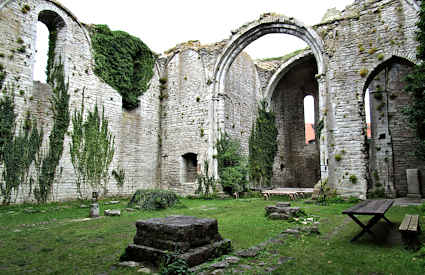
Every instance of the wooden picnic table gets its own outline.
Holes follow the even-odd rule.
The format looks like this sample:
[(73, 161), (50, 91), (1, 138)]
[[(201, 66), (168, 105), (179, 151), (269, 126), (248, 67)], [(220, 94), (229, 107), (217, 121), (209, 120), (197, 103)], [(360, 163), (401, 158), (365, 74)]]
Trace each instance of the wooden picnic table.
[(299, 197), (304, 198), (306, 195), (313, 194), (313, 188), (274, 188), (276, 189), (267, 190), (263, 190), (262, 193), (264, 197), (265, 200), (268, 200), (270, 196), (274, 195), (278, 195), (282, 196), (287, 195), (291, 200), (295, 200), (299, 198)]
[[(351, 240), (353, 242), (363, 235), (364, 233), (368, 232), (372, 237), (376, 238), (375, 234), (370, 230), (381, 218), (385, 220), (388, 224), (393, 225), (393, 223), (388, 220), (384, 215), (390, 209), (394, 202), (393, 200), (389, 199), (385, 199), (381, 200), (369, 200), (363, 201), (348, 209), (341, 213), (346, 214), (358, 224), (363, 230), (358, 234)], [(354, 215), (369, 215), (374, 216), (366, 223), (368, 224), (364, 224)]]

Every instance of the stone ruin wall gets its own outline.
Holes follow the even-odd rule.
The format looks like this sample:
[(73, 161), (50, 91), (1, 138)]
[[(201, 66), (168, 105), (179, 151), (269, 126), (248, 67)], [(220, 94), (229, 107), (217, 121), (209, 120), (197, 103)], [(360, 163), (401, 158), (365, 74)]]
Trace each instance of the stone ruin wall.
[[(217, 125), (221, 125), (232, 137), (237, 137), (241, 142), (243, 153), (247, 154), (249, 137), (259, 101), (264, 98), (275, 71), (262, 68), (256, 64), (245, 54), (238, 55), (225, 78), (224, 94), (215, 94), (218, 79), (214, 79), (218, 61), (238, 31), (233, 32), (229, 40), (205, 47), (195, 43), (180, 46), (161, 56), (157, 61), (149, 89), (140, 99), (140, 107), (130, 112), (123, 110), (120, 94), (93, 74), (93, 62), (88, 32), (69, 11), (52, 1), (42, 0), (0, 1), (0, 8), (0, 51), (6, 55), (0, 62), (4, 64), (8, 74), (6, 82), (13, 82), (19, 78), (20, 89), (25, 90), (25, 95), (16, 97), (16, 109), (22, 113), (28, 108), (48, 127), (52, 123), (46, 100), (50, 91), (49, 85), (33, 82), (33, 73), (37, 15), (44, 10), (52, 11), (66, 23), (58, 38), (56, 55), (64, 61), (66, 77), (69, 77), (72, 109), (81, 105), (81, 92), (85, 88), (86, 106), (92, 108), (95, 102), (104, 106), (115, 140), (116, 148), (114, 160), (111, 168), (124, 167), (126, 172), (126, 185), (119, 191), (112, 177), (109, 186), (110, 194), (129, 194), (136, 189), (157, 187), (175, 190), (181, 194), (192, 194), (197, 185), (184, 179), (185, 155), (189, 153), (196, 155), (196, 172), (202, 172), (204, 160), (212, 161), (217, 132)], [(283, 94), (283, 97), (277, 97), (270, 102), (275, 111), (287, 104), (286, 110), (299, 118), (292, 122), (286, 113), (278, 113), (280, 145), (292, 140), (297, 144), (289, 148), (281, 147), (283, 160), (278, 152), (274, 181), (279, 186), (307, 186), (308, 182), (290, 184), (291, 174), (282, 174), (291, 158), (296, 158), (290, 172), (317, 167), (317, 148), (320, 147), (320, 163), (322, 180), (327, 178), (330, 185), (346, 196), (352, 195), (364, 198), (370, 184), (369, 169), (370, 158), (365, 137), (364, 91), (366, 85), (377, 66), (395, 55), (415, 63), (415, 33), (416, 11), (412, 1), (398, 0), (366, 1), (362, 0), (347, 8), (338, 19), (319, 24), (313, 27), (325, 44), (321, 53), (326, 70), (320, 75), (315, 75), (316, 81), (306, 76), (308, 88), (280, 79), (273, 94)], [(291, 98), (286, 91), (291, 90), (319, 90), (316, 102), (316, 121), (323, 119), (325, 124), (319, 144), (306, 146), (304, 140), (304, 127), (296, 126), (303, 119), (302, 110), (289, 108), (297, 100), (303, 98), (304, 94)], [(53, 199), (59, 200), (77, 197), (74, 173), (69, 154), (69, 136), (66, 136), (63, 157), (60, 164), (64, 168), (63, 175), (54, 188)], [(23, 39), (27, 49), (25, 54), (16, 53), (18, 36)], [(31, 9), (26, 15), (20, 11), (24, 2), (30, 5)], [(159, 78), (167, 78), (165, 92), (160, 87)], [(399, 195), (405, 195), (405, 183), (399, 183)], [(396, 178), (398, 182), (406, 175), (402, 168)], [(355, 175), (357, 179), (356, 185), (349, 181), (349, 175)], [(341, 161), (335, 161), (335, 155), (344, 152)], [(287, 73), (297, 75), (297, 67)], [(305, 178), (318, 177), (316, 171)], [(13, 60), (7, 57), (15, 50)], [(397, 118), (392, 123), (402, 125)], [(366, 76), (361, 76), (360, 71), (367, 72)], [(164, 98), (160, 94), (164, 92), (168, 95)], [(240, 30), (245, 31), (246, 24)]]
[(274, 92), (271, 102), (271, 108), (276, 115), (276, 122), (278, 130), (278, 151), (274, 163), (272, 185), (282, 187), (293, 187), (310, 188), (320, 180), (319, 151), (318, 144), (306, 144), (305, 137), (304, 100), (306, 95), (311, 95), (316, 99), (315, 106), (317, 109), (318, 103), (318, 89), (315, 77), (317, 73), (317, 65), (312, 54), (298, 61), (301, 63), (296, 65), (286, 74), (280, 80)]
[[(394, 56), (400, 57), (415, 63), (415, 56), (417, 43), (415, 39), (415, 25), (417, 18), (416, 11), (412, 1), (389, 0), (381, 1), (357, 1), (341, 15), (346, 19), (333, 21), (315, 26), (316, 30), (322, 38), (325, 44), (325, 52), (328, 57), (327, 65), (326, 80), (328, 87), (326, 94), (322, 92), (320, 98), (326, 100), (326, 107), (319, 112), (326, 122), (325, 134), (321, 140), (321, 150), (327, 150), (327, 158), (322, 154), (321, 163), (327, 163), (328, 173), (328, 180), (341, 194), (359, 196), (364, 198), (368, 184), (368, 167), (369, 159), (365, 136), (364, 91), (367, 79), (379, 65)], [(356, 175), (357, 183), (353, 184), (349, 179), (350, 175)], [(335, 154), (343, 154), (341, 161), (335, 161)], [(362, 76), (360, 72), (366, 74)]]
[[(128, 182), (122, 189), (118, 189), (112, 176), (108, 187), (110, 194), (131, 194), (136, 188), (151, 188), (156, 186), (158, 177), (155, 164), (158, 154), (158, 127), (159, 123), (158, 110), (159, 103), (158, 94), (158, 71), (156, 70), (149, 90), (140, 98), (141, 102), (139, 108), (131, 112), (123, 111), (120, 94), (94, 75), (92, 54), (88, 32), (69, 11), (52, 1), (36, 0), (27, 1), (1, 1), (0, 18), (0, 31), (1, 35), (0, 52), (4, 53), (5, 57), (0, 59), (7, 72), (5, 83), (18, 85), (16, 89), (26, 91), (24, 96), (16, 96), (16, 105), (15, 109), (22, 116), (28, 108), (40, 120), (45, 128), (45, 136), (43, 140), (47, 141), (52, 123), (48, 100), (51, 92), (49, 85), (33, 81), (33, 71), (35, 59), (36, 26), (39, 14), (44, 11), (64, 21), (65, 25), (59, 32), (55, 51), (56, 59), (61, 58), (64, 64), (65, 78), (69, 80), (69, 86), (71, 114), (74, 108), (80, 108), (83, 88), (85, 91), (85, 104), (88, 108), (92, 108), (96, 102), (105, 109), (105, 115), (109, 121), (110, 130), (115, 137), (115, 154), (111, 170), (119, 166), (125, 168)], [(74, 170), (70, 159), (69, 148), (70, 137), (66, 134), (65, 139), (63, 156), (58, 167), (63, 167), (63, 173), (53, 188), (52, 199), (57, 200), (76, 198), (77, 193)], [(23, 54), (15, 50), (22, 45), (17, 43), (18, 37), (22, 39), (27, 51)], [(31, 8), (29, 12), (25, 14), (21, 11), (23, 4), (28, 4)], [(20, 196), (17, 201), (29, 200), (30, 198)]]

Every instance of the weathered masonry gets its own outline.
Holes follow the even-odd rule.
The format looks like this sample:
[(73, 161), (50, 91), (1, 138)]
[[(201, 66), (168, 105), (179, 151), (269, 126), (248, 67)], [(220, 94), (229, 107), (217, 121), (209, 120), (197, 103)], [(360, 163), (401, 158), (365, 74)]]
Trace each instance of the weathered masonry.
[[(52, 126), (51, 113), (47, 106), (51, 86), (33, 80), (37, 31), (36, 25), (39, 20), (56, 33), (54, 59), (63, 62), (71, 96), (70, 109), (80, 107), (84, 89), (86, 108), (92, 108), (96, 102), (104, 107), (111, 131), (115, 136), (115, 155), (111, 168), (124, 167), (127, 180), (122, 188), (117, 187), (112, 178), (108, 187), (109, 194), (128, 194), (139, 188), (161, 188), (174, 190), (182, 194), (194, 193), (196, 174), (203, 170), (205, 161), (209, 162), (212, 173), (218, 175), (214, 144), (222, 130), (240, 141), (243, 153), (247, 156), (249, 138), (259, 102), (264, 99), (275, 113), (278, 130), (278, 151), (274, 165), (273, 185), (277, 187), (311, 187), (320, 179), (325, 180), (342, 195), (364, 198), (371, 192), (383, 192), (388, 196), (405, 196), (407, 192), (406, 169), (421, 169), (422, 183), (425, 183), (425, 164), (410, 154), (415, 148), (415, 132), (409, 128), (401, 111), (410, 100), (403, 91), (403, 78), (416, 62), (415, 56), (417, 44), (415, 37), (418, 3), (412, 0), (357, 0), (341, 12), (336, 12), (319, 24), (309, 27), (293, 18), (270, 13), (233, 31), (229, 39), (210, 45), (202, 45), (195, 41), (180, 44), (157, 58), (148, 90), (139, 99), (141, 104), (130, 112), (123, 108), (121, 94), (94, 74), (94, 61), (89, 30), (72, 13), (56, 1), (40, 0), (0, 0), (0, 61), (6, 73), (5, 84), (14, 85), (21, 91), (15, 100), (21, 118), (28, 109), (48, 130)], [(295, 36), (305, 41), (309, 48), (286, 60), (254, 61), (242, 50), (255, 40), (270, 33), (281, 33)], [(77, 197), (76, 177), (70, 159), (69, 148), (70, 136), (65, 136), (64, 152), (60, 164), (63, 170), (62, 175), (55, 183), (51, 199), (58, 200)], [(315, 144), (305, 144), (303, 98), (310, 95), (314, 97), (317, 131)], [(371, 138), (366, 136), (365, 98), (370, 94), (371, 124)], [(19, 201), (30, 200), (26, 192), (20, 192)]]

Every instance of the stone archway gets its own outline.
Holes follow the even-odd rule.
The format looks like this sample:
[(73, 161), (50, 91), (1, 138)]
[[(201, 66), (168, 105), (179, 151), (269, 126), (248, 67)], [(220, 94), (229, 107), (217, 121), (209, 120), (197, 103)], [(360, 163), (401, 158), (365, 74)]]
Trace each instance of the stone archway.
[[(213, 99), (211, 102), (211, 119), (212, 125), (210, 135), (209, 158), (213, 163), (213, 171), (217, 177), (217, 162), (213, 157), (215, 153), (214, 142), (219, 137), (221, 128), (223, 130), (223, 122), (225, 117), (224, 110), (225, 84), (226, 76), (232, 64), (236, 58), (249, 44), (263, 36), (273, 33), (279, 33), (292, 35), (297, 37), (306, 42), (309, 46), (316, 60), (317, 65), (319, 88), (319, 94), (326, 90), (326, 82), (322, 76), (326, 71), (326, 67), (323, 53), (324, 49), (323, 42), (319, 35), (311, 28), (298, 21), (298, 20), (281, 15), (271, 14), (264, 14), (257, 20), (250, 23), (246, 24), (237, 30), (232, 32), (232, 36), (216, 62), (214, 70), (214, 74), (212, 78), (214, 82), (213, 91)], [(327, 175), (322, 173), (323, 177)]]
[(367, 142), (368, 146), (369, 174), (368, 195), (372, 197), (380, 197), (385, 196), (389, 197), (406, 196), (407, 192), (406, 169), (420, 169), (423, 175), (425, 164), (414, 156), (415, 146), (417, 142), (415, 130), (408, 126), (407, 118), (403, 113), (403, 109), (408, 106), (411, 99), (408, 94), (404, 91), (405, 83), (404, 79), (407, 74), (411, 72), (414, 63), (410, 60), (396, 56), (393, 56), (380, 64), (371, 72), (366, 81), (363, 91), (363, 95), (369, 89), (370, 109), (370, 122), (371, 136)]

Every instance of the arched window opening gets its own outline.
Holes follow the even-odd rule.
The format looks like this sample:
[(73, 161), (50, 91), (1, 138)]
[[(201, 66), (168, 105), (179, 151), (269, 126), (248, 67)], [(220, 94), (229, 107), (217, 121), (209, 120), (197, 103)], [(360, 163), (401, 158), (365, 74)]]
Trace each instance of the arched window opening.
[(39, 21), (37, 24), (36, 47), (35, 60), (34, 70), (34, 74), (33, 81), (39, 81), (43, 83), (47, 83), (47, 79), (46, 70), (48, 58), (49, 40), (49, 31), (46, 25)]
[(370, 108), (370, 92), (368, 88), (365, 93), (364, 100), (364, 104), (366, 120), (366, 128), (367, 138), (370, 139), (372, 135), (371, 132), (371, 125)]
[(64, 32), (65, 22), (56, 12), (45, 10), (39, 13), (37, 26), (36, 45), (36, 52), (34, 70), (34, 75), (33, 79), (45, 83), (49, 83), (50, 81), (49, 76), (54, 64), (62, 50), (57, 47), (60, 43), (57, 42), (60, 40), (64, 40)]
[(312, 95), (308, 95), (304, 97), (304, 108), (305, 140), (306, 144), (314, 144), (315, 142), (315, 132), (314, 128), (315, 116), (315, 111), (314, 98)]
[(182, 156), (183, 160), (182, 175), (182, 182), (185, 183), (191, 183), (196, 182), (197, 176), (197, 169), (198, 163), (197, 158), (197, 154), (192, 153), (188, 153)]

